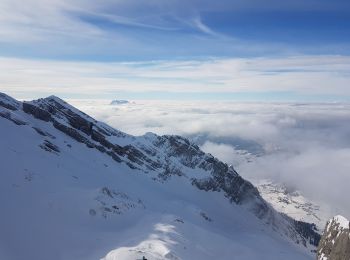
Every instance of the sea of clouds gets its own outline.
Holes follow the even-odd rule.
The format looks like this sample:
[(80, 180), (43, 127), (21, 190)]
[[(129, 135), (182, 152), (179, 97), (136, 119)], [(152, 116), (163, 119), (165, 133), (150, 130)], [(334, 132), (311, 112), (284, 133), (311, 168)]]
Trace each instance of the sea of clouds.
[(268, 179), (284, 184), (291, 188), (299, 190), (310, 199), (327, 204), (332, 208), (333, 213), (350, 216), (350, 205), (348, 201), (350, 178), (350, 104), (338, 103), (317, 104), (283, 103), (250, 103), (216, 102), (136, 101), (121, 105), (110, 105), (110, 101), (70, 100), (70, 102), (97, 119), (105, 122), (120, 130), (135, 135), (141, 135), (147, 132), (154, 132), (158, 134), (176, 134), (188, 137), (195, 141), (205, 151), (234, 166), (241, 175), (249, 180)]

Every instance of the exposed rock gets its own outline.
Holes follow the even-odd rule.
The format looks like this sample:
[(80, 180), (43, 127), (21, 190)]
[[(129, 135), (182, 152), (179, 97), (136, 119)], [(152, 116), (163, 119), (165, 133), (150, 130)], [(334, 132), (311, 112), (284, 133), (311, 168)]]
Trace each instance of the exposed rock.
[(92, 147), (93, 147), (93, 145), (89, 140), (89, 139), (83, 136), (80, 132), (73, 128), (67, 126), (57, 121), (53, 120), (53, 126), (57, 129), (63, 132), (77, 141), (83, 143), (87, 144), (87, 146)]
[(296, 229), (297, 232), (302, 235), (303, 238), (305, 238), (302, 242), (305, 247), (307, 242), (311, 244), (312, 245), (317, 246), (319, 243), (321, 238), (321, 234), (320, 236), (317, 231), (318, 231), (315, 224), (311, 223), (305, 223), (307, 222), (292, 220), (294, 221), (294, 225)]
[(47, 122), (50, 121), (51, 117), (51, 114), (47, 111), (39, 107), (34, 105), (27, 102), (23, 102), (23, 111), (29, 114), (31, 114), (35, 117), (39, 119)]
[(207, 213), (201, 212), (200, 211), (200, 216), (204, 218), (206, 221), (211, 222), (212, 222), (212, 219), (205, 214)]
[(349, 232), (350, 226), (349, 221), (343, 217), (338, 215), (334, 217), (328, 221), (317, 250), (317, 260), (350, 260), (350, 230)]
[(44, 143), (40, 145), (41, 148), (49, 152), (52, 152), (59, 153), (60, 151), (58, 147), (59, 146), (54, 145), (54, 144), (47, 140), (44, 140)]

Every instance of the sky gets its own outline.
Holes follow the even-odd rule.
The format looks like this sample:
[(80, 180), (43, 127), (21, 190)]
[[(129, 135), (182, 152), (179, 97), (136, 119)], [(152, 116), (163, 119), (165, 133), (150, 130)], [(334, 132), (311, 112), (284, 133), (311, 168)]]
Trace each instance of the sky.
[(265, 0), (222, 0), (218, 1), (204, 0), (74, 0), (0, 0), (0, 90), (18, 98), (36, 98), (53, 94), (66, 98), (96, 98), (206, 100), (330, 102), (350, 100), (350, 30), (350, 2), (343, 0)]

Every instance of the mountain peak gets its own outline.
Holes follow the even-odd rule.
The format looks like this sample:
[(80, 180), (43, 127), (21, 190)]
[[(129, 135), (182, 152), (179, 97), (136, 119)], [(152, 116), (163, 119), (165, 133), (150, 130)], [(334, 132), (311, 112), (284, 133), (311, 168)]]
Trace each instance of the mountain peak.
[[(147, 223), (137, 232), (142, 237), (150, 237), (150, 232), (143, 229), (155, 226), (161, 227), (155, 231), (171, 231), (174, 227), (185, 239), (180, 241), (178, 236), (173, 238), (176, 243), (167, 243), (167, 247), (196, 239), (204, 249), (209, 241), (203, 237), (217, 237), (211, 230), (219, 230), (220, 245), (246, 243), (253, 247), (250, 239), (240, 238), (236, 231), (258, 235), (258, 240), (263, 241), (267, 236), (266, 230), (272, 231), (276, 238), (281, 236), (303, 246), (305, 250), (312, 251), (319, 242), (319, 235), (311, 224), (294, 220), (275, 211), (261, 196), (253, 184), (243, 178), (230, 166), (202, 150), (188, 139), (177, 135), (165, 135), (161, 136), (151, 133), (139, 137), (128, 135), (94, 119), (56, 96), (52, 96), (28, 102), (18, 102), (5, 95), (0, 97), (7, 104), (13, 102), (19, 107), (14, 111), (1, 104), (0, 124), (7, 138), (1, 140), (5, 144), (0, 146), (5, 172), (1, 175), (0, 183), (13, 184), (7, 189), (0, 189), (0, 198), (6, 198), (4, 191), (8, 191), (13, 196), (30, 188), (41, 198), (48, 199), (44, 204), (49, 205), (47, 209), (35, 204), (42, 199), (32, 199), (28, 195), (28, 205), (35, 205), (39, 211), (30, 211), (34, 219), (46, 216), (49, 210), (56, 216), (56, 208), (65, 213), (77, 223), (81, 223), (81, 219), (88, 219), (89, 225), (89, 236), (82, 232), (84, 237), (104, 237), (99, 228), (100, 215), (114, 225), (108, 226), (118, 235), (122, 226), (131, 233), (122, 233), (120, 242), (136, 233), (131, 229), (137, 223)], [(210, 256), (191, 247), (192, 258), (187, 254), (187, 250), (182, 246), (173, 250), (171, 254), (182, 256), (178, 259), (208, 259)], [(24, 176), (25, 185), (18, 180), (12, 169), (18, 166), (15, 172)], [(194, 222), (193, 230), (204, 230), (194, 238), (189, 229)], [(256, 259), (269, 250), (257, 248)], [(217, 244), (210, 255), (215, 255), (223, 250)], [(56, 222), (67, 227), (66, 218), (59, 218)], [(26, 212), (19, 207), (17, 216), (26, 216)], [(157, 248), (152, 240), (150, 245), (145, 248)], [(284, 244), (286, 241), (276, 239), (276, 244)], [(288, 249), (293, 255), (294, 249), (288, 243)], [(63, 237), (69, 240), (71, 234), (64, 233)], [(49, 259), (46, 257), (28, 257), (32, 259)], [(164, 229), (164, 220), (171, 228)], [(247, 251), (244, 256), (251, 255), (250, 247)], [(57, 192), (62, 193), (63, 197), (55, 197)], [(290, 259), (305, 259), (297, 256)], [(233, 259), (231, 255), (222, 259)], [(129, 259), (141, 258), (135, 255)], [(65, 231), (55, 230), (56, 234)], [(81, 227), (73, 226), (75, 231)], [(103, 239), (103, 245), (109, 241)], [(17, 203), (16, 198), (10, 203)], [(56, 201), (57, 208), (51, 201)], [(21, 164), (13, 163), (20, 160)]]
[(338, 224), (339, 228), (345, 229), (349, 229), (349, 224), (350, 224), (349, 220), (344, 217), (340, 215), (336, 215), (338, 216), (332, 217), (334, 218), (330, 221), (335, 223)]
[(110, 105), (124, 105), (129, 103), (129, 101), (127, 100), (122, 100), (114, 99), (116, 100), (112, 100), (110, 103)]
[(20, 104), (20, 102), (9, 96), (5, 94), (0, 92), (0, 106), (4, 107), (11, 110), (17, 110), (19, 108)]
[(350, 231), (349, 220), (339, 214), (328, 221), (317, 250), (317, 260), (350, 260)]
[(47, 100), (51, 100), (54, 101), (61, 103), (63, 103), (67, 104), (67, 102), (55, 95), (51, 95), (43, 99)]

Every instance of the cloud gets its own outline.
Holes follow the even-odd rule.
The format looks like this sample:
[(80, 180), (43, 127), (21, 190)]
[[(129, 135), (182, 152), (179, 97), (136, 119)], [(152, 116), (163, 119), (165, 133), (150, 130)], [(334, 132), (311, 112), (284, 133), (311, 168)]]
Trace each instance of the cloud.
[(203, 23), (201, 18), (200, 17), (200, 16), (193, 18), (193, 23), (195, 27), (196, 28), (197, 28), (201, 31), (209, 35), (213, 35), (213, 36), (217, 35), (213, 30)]
[(56, 38), (61, 35), (71, 36), (75, 37), (82, 34), (73, 35), (78, 32), (84, 32), (84, 37), (86, 37), (100, 33), (96, 27), (79, 21), (69, 16), (67, 12), (78, 9), (79, 7), (64, 0), (53, 0), (49, 2), (42, 0), (31, 0), (23, 2), (22, 1), (0, 0), (0, 31), (1, 41), (48, 41)]
[(225, 162), (231, 163), (230, 162), (233, 160), (232, 155), (235, 154), (235, 150), (232, 146), (224, 144), (219, 144), (208, 141), (206, 141), (201, 147), (201, 149), (205, 152), (210, 153), (214, 155), (219, 159)]
[[(271, 100), (275, 94), (277, 100), (290, 99), (298, 99), (298, 95), (305, 99), (326, 100), (345, 100), (350, 98), (350, 91), (348, 87), (350, 80), (350, 56), (292, 56), (291, 57), (269, 58), (252, 58), (218, 59), (171, 61), (166, 60), (138, 62), (111, 62), (107, 63), (91, 62), (77, 62), (17, 59), (9, 58), (0, 58), (0, 80), (1, 90), (15, 96), (44, 95), (57, 94), (61, 96), (70, 97), (79, 95), (88, 98), (102, 98), (120, 93), (127, 92), (130, 97), (134, 93), (159, 92), (168, 93), (168, 97), (178, 93), (188, 93), (195, 97), (215, 95), (224, 98), (231, 99), (240, 93), (266, 93), (263, 97)], [(154, 99), (160, 98), (155, 93)]]
[[(53, 0), (49, 1), (41, 0), (28, 0), (24, 2), (17, 0), (0, 0), (0, 42), (4, 42), (20, 44), (27, 44), (33, 42), (44, 42), (52, 44), (56, 41), (63, 42), (70, 42), (75, 51), (79, 50), (76, 45), (82, 43), (87, 40), (93, 41), (95, 45), (100, 46), (104, 44), (117, 44), (121, 37), (124, 43), (126, 41), (141, 48), (142, 44), (136, 44), (141, 39), (136, 35), (141, 35), (137, 28), (145, 29), (148, 33), (152, 34), (152, 30), (167, 31), (178, 31), (192, 29), (196, 29), (198, 32), (209, 33), (210, 29), (201, 21), (198, 15), (198, 4), (182, 1), (140, 1), (113, 1), (105, 0), (99, 1), (89, 0), (81, 1)], [(57, 46), (51, 44), (51, 47), (58, 51)], [(79, 46), (86, 48), (86, 44)], [(136, 31), (127, 30), (131, 28)], [(125, 51), (126, 46), (122, 47)], [(115, 50), (109, 46), (108, 48)]]
[(306, 144), (304, 148), (299, 150), (294, 154), (282, 153), (278, 154), (276, 153), (256, 159), (253, 163), (241, 165), (239, 170), (245, 173), (247, 178), (251, 178), (255, 179), (262, 178), (268, 178), (286, 184), (287, 186), (296, 187), (307, 197), (327, 205), (331, 208), (334, 214), (340, 214), (349, 215), (350, 211), (347, 195), (348, 185), (350, 178), (348, 170), (350, 166), (350, 148), (330, 148), (326, 146), (314, 146), (310, 147), (310, 144)]
[[(332, 1), (283, 1), (271, 0), (262, 2), (255, 0), (246, 1), (240, 0), (231, 1), (227, 0), (221, 1), (176, 0), (164, 1), (159, 0), (145, 1), (77, 0), (73, 1), (63, 0), (25, 0), (0, 0), (0, 55), (15, 57), (28, 57), (70, 60), (122, 60), (167, 59), (175, 57), (242, 56), (261, 56), (281, 54), (320, 53), (348, 53), (348, 40), (346, 36), (348, 22), (347, 15), (349, 11), (349, 4), (342, 0)], [(279, 22), (280, 12), (285, 13), (292, 28), (283, 27)], [(266, 24), (254, 19), (257, 15), (263, 16)], [(305, 33), (304, 23), (308, 24), (312, 28)], [(326, 19), (332, 21), (325, 26), (322, 22)], [(303, 20), (299, 22), (300, 14), (306, 14)], [(317, 14), (311, 19), (308, 12)], [(323, 17), (331, 11), (333, 15)]]
[(203, 150), (234, 166), (242, 176), (251, 180), (267, 178), (296, 188), (308, 197), (332, 208), (330, 214), (339, 214), (350, 215), (350, 208), (347, 196), (350, 177), (349, 171), (350, 167), (350, 103), (316, 103), (312, 104), (290, 103), (249, 103), (221, 102), (139, 101), (115, 108), (109, 105), (108, 100), (93, 101), (71, 100), (76, 105), (88, 113), (110, 124), (116, 128), (135, 135), (141, 135), (149, 131), (161, 134), (178, 134), (186, 136), (198, 143)]

